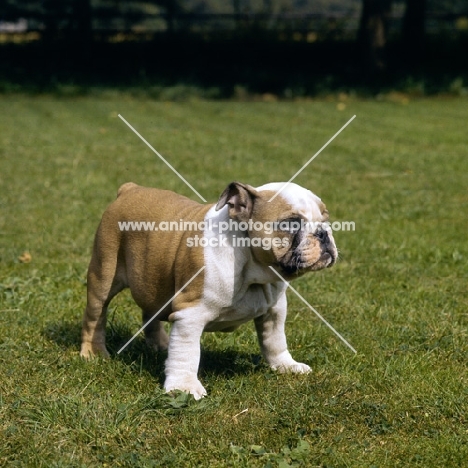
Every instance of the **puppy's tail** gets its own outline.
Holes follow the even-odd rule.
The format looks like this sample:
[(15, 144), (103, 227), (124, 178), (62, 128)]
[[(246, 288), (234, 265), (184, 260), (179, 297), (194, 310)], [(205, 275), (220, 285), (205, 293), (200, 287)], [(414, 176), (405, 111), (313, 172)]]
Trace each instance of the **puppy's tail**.
[(128, 182), (120, 186), (119, 190), (118, 188), (117, 197), (118, 197), (122, 194), (134, 188), (138, 187), (138, 185), (132, 182)]

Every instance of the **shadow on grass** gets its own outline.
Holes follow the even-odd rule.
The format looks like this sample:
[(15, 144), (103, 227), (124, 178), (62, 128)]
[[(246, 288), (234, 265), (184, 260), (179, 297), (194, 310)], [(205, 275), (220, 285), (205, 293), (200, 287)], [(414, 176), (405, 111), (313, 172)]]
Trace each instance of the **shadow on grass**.
[[(122, 325), (112, 325), (107, 327), (106, 344), (112, 359), (119, 360), (127, 365), (135, 372), (140, 373), (143, 369), (163, 384), (164, 378), (164, 363), (167, 357), (167, 352), (155, 352), (146, 345), (143, 335), (136, 338), (119, 354), (116, 353), (133, 337), (134, 333), (129, 327)], [(200, 374), (204, 377), (212, 375), (230, 377), (237, 375), (246, 375), (256, 371), (261, 365), (261, 359), (259, 355), (236, 351), (231, 349), (215, 350), (202, 348), (200, 364)], [(60, 348), (79, 350), (80, 346), (81, 322), (63, 321), (58, 323), (52, 322), (45, 326), (42, 333), (47, 340), (55, 342)]]

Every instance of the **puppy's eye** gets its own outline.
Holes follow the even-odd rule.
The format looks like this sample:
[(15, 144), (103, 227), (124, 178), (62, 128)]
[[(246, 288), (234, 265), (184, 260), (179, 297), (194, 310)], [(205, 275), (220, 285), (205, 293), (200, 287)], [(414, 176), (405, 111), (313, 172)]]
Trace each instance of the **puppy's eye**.
[(291, 234), (297, 234), (301, 229), (301, 219), (293, 218), (289, 219), (286, 219), (279, 222), (278, 223), (278, 229), (284, 232), (287, 232)]

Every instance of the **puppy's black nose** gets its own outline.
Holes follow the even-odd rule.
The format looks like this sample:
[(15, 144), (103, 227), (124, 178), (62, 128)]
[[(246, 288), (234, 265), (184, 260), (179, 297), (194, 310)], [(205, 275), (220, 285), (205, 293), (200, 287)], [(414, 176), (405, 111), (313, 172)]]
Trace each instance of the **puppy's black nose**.
[(314, 234), (315, 237), (318, 238), (321, 243), (327, 243), (329, 239), (328, 232), (324, 229), (321, 227), (319, 227)]

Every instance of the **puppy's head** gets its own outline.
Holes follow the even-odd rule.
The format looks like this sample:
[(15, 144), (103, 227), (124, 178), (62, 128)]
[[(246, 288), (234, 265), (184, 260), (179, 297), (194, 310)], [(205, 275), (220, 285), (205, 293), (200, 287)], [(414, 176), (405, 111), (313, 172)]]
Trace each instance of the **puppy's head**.
[(250, 239), (250, 247), (256, 260), (267, 266), (274, 266), (285, 278), (293, 278), (302, 274), (332, 266), (336, 261), (338, 255), (332, 232), (328, 222), (328, 212), (322, 201), (310, 191), (294, 183), (270, 183), (257, 188), (234, 181), (225, 190), (221, 196), (216, 207), (217, 211), (228, 204), (229, 217), (248, 227), (247, 232)]

